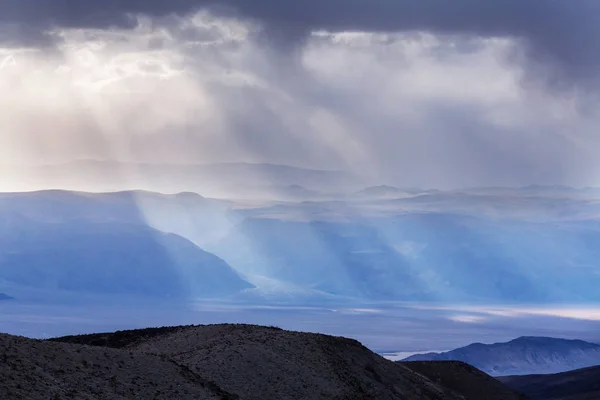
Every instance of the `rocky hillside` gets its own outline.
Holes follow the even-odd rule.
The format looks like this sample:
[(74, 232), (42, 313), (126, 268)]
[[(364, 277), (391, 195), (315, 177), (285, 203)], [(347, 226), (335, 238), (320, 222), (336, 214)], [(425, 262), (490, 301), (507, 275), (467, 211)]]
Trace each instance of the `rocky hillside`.
[(14, 336), (0, 335), (0, 398), (15, 400), (42, 400), (77, 399), (85, 400), (106, 399), (124, 400), (133, 398), (150, 399), (233, 399), (237, 397), (228, 394), (182, 367), (165, 358), (126, 351), (33, 340)]
[(10, 336), (0, 336), (3, 361), (0, 365), (0, 398), (19, 399), (95, 399), (99, 398), (188, 399), (352, 399), (424, 399), (467, 399), (480, 400), (483, 393), (488, 399), (509, 400), (521, 398), (494, 379), (473, 369), (462, 368), (458, 374), (454, 365), (446, 363), (432, 365), (427, 371), (383, 359), (354, 340), (317, 334), (290, 332), (281, 329), (243, 325), (215, 325), (161, 328), (60, 338), (49, 341), (40, 341)]
[(508, 386), (525, 394), (532, 400), (595, 400), (600, 399), (600, 366), (566, 372), (558, 374), (542, 375), (512, 376), (497, 378)]

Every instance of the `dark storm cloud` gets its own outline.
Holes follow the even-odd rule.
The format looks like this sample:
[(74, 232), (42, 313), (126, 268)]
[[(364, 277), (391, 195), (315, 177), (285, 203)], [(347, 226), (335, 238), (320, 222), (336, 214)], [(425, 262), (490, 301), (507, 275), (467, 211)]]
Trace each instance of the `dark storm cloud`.
[(172, 13), (185, 13), (207, 7), (232, 13), (261, 23), (268, 38), (278, 45), (300, 43), (310, 31), (321, 29), (331, 31), (352, 30), (386, 32), (422, 30), (440, 33), (486, 36), (507, 36), (522, 39), (526, 46), (530, 60), (556, 68), (557, 73), (579, 79), (596, 78), (600, 60), (600, 1), (596, 0), (349, 0), (308, 0), (296, 1), (274, 0), (32, 0), (0, 0), (0, 22), (12, 22), (26, 27), (19, 30), (25, 43), (36, 42), (35, 36), (52, 26), (105, 28), (110, 26), (133, 27), (136, 23), (131, 14), (146, 14), (152, 16), (161, 16)]

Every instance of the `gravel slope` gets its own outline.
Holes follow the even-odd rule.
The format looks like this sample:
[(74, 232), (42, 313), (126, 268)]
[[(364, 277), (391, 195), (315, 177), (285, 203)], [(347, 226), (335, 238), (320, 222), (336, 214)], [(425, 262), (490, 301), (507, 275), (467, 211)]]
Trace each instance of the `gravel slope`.
[(520, 398), (495, 380), (473, 369), (463, 369), (459, 375), (444, 372), (449, 365), (437, 363), (435, 369), (452, 379), (440, 379), (429, 371), (418, 370), (380, 357), (354, 340), (323, 335), (284, 331), (280, 329), (245, 325), (214, 325), (206, 326), (171, 327), (58, 338), (46, 342), (4, 335), (0, 337), (0, 355), (4, 360), (0, 367), (0, 399), (130, 399), (219, 399), (267, 400), (271, 399), (408, 400), (480, 400), (482, 394), (493, 400), (511, 400)]
[(154, 399), (158, 400), (187, 399), (234, 399), (214, 385), (167, 359), (140, 353), (112, 349), (42, 341), (0, 334), (0, 399), (17, 400), (99, 399)]
[(165, 355), (182, 365), (186, 365), (195, 372), (214, 381), (226, 390), (239, 394), (243, 399), (382, 399), (456, 399), (460, 397), (420, 376), (409, 369), (395, 364), (373, 353), (356, 341), (323, 335), (288, 332), (279, 329), (240, 325), (216, 325), (182, 330), (148, 340), (134, 346), (137, 351)]

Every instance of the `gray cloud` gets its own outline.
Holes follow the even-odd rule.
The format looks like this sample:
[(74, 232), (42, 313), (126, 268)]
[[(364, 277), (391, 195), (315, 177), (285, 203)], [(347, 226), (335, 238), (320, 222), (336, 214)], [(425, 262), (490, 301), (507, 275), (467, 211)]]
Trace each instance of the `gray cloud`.
[(332, 31), (355, 30), (375, 32), (391, 32), (421, 30), (445, 34), (459, 34), (482, 36), (508, 36), (522, 39), (527, 49), (528, 60), (538, 66), (545, 65), (551, 79), (568, 77), (572, 80), (597, 80), (600, 63), (600, 26), (597, 22), (600, 14), (600, 3), (596, 0), (493, 0), (489, 1), (471, 0), (315, 0), (293, 1), (269, 0), (120, 0), (3, 0), (0, 4), (0, 21), (15, 23), (27, 27), (20, 32), (23, 40), (37, 42), (31, 38), (52, 26), (102, 28), (113, 26), (132, 27), (136, 24), (133, 14), (144, 14), (156, 17), (174, 13), (185, 13), (208, 7), (217, 12), (226, 12), (257, 21), (264, 27), (265, 38), (278, 45), (300, 43), (309, 32), (322, 29)]
[[(368, 174), (375, 183), (445, 187), (496, 184), (563, 183), (586, 185), (599, 182), (596, 150), (600, 142), (595, 129), (600, 117), (593, 99), (573, 91), (552, 91), (534, 79), (522, 80), (523, 72), (573, 88), (590, 87), (600, 61), (598, 29), (592, 22), (596, 1), (577, 0), (576, 9), (556, 0), (450, 1), (313, 0), (299, 2), (234, 0), (210, 1), (106, 1), (0, 0), (0, 92), (13, 94), (0, 98), (5, 117), (0, 116), (0, 158), (22, 162), (52, 162), (81, 157), (167, 162), (258, 161), (347, 170)], [(66, 45), (54, 48), (59, 57), (2, 46), (43, 46), (58, 38)], [(388, 35), (309, 35), (317, 30), (396, 33)], [(55, 36), (42, 34), (52, 27), (93, 28), (84, 32), (65, 29)], [(258, 22), (264, 29), (258, 38), (253, 24), (240, 23), (237, 19)], [(202, 7), (211, 7), (211, 13), (188, 14)], [(280, 49), (297, 49), (291, 58)], [(138, 12), (153, 17), (136, 19)], [(235, 17), (218, 19), (215, 14)], [(434, 35), (413, 33), (426, 30)], [(524, 54), (529, 65), (523, 69)]]

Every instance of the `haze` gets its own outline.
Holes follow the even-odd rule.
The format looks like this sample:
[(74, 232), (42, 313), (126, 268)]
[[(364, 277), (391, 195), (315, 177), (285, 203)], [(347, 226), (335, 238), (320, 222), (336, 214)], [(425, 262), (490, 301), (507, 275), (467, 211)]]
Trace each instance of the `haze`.
[(0, 331), (37, 336), (187, 322), (253, 322), (353, 336), (380, 350), (404, 352), (456, 347), (481, 338), (500, 341), (527, 334), (598, 340), (600, 285), (600, 134), (600, 2), (596, 0), (307, 0), (301, 1), (265, 0), (0, 0), (0, 323)]
[[(541, 184), (600, 185), (598, 147), (598, 83), (600, 36), (596, 17), (599, 5), (594, 0), (568, 1), (456, 1), (451, 4), (435, 0), (416, 5), (409, 1), (310, 1), (295, 5), (267, 1), (254, 5), (241, 1), (129, 1), (108, 3), (4, 0), (0, 6), (0, 163), (7, 177), (26, 165), (58, 164), (84, 159), (124, 162), (203, 164), (219, 162), (263, 162), (347, 171), (358, 175), (370, 183), (443, 188)], [(28, 179), (29, 172), (16, 183), (4, 178), (3, 190), (16, 190)]]

